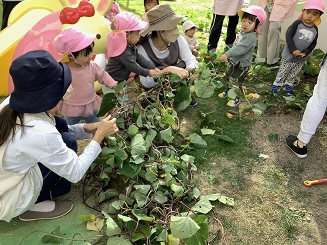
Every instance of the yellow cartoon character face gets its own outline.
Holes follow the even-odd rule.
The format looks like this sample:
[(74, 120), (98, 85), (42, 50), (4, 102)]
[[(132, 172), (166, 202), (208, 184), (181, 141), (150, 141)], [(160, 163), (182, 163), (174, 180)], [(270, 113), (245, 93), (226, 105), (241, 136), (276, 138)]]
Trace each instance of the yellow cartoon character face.
[[(101, 38), (95, 40), (94, 54), (101, 54), (106, 53), (107, 47), (107, 37), (110, 31), (109, 21), (104, 17), (112, 5), (113, 0), (90, 0), (92, 1), (80, 0), (24, 0), (17, 5), (10, 14), (8, 21), (8, 27), (0, 32), (0, 38), (1, 42), (0, 49), (0, 95), (7, 96), (13, 89), (13, 83), (8, 71), (12, 60), (25, 53), (32, 50), (43, 49), (48, 51), (59, 61), (61, 56), (54, 50), (53, 44), (54, 40), (61, 31), (71, 26), (75, 26), (87, 33), (97, 33), (101, 35)], [(76, 9), (68, 13), (74, 16), (78, 14), (78, 19), (76, 23), (72, 24), (67, 23), (63, 24), (59, 18), (59, 13), (66, 8)], [(90, 8), (94, 9), (94, 14), (88, 12)]]
[(100, 34), (100, 39), (96, 39), (93, 51), (94, 55), (95, 54), (105, 53), (107, 49), (107, 37), (110, 31), (110, 24), (109, 20), (104, 17), (112, 5), (113, 0), (91, 0), (90, 2), (86, 1), (68, 0), (60, 0), (63, 6), (68, 6), (61, 10), (60, 15), (60, 19), (63, 24), (63, 30), (69, 27), (74, 26), (82, 30), (87, 33), (93, 33)]

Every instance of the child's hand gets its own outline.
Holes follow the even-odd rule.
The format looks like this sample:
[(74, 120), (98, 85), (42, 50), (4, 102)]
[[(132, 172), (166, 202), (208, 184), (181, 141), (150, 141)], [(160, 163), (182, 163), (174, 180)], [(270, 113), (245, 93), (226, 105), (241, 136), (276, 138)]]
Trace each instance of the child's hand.
[(160, 69), (156, 68), (155, 69), (155, 76), (159, 76), (162, 75), (162, 71)]
[(156, 76), (160, 76), (162, 73), (160, 69), (156, 68), (154, 69), (150, 69), (149, 72), (149, 76), (151, 77)]
[[(124, 93), (124, 89), (123, 89), (117, 94), (120, 96), (122, 96)], [(114, 89), (115, 89), (117, 85), (116, 83), (116, 85), (111, 88)]]
[(306, 56), (306, 54), (307, 53), (304, 52), (300, 53), (298, 57), (302, 57), (301, 58)]
[(302, 53), (301, 52), (300, 50), (296, 50), (292, 52), (293, 56), (296, 57), (300, 57), (298, 56)]
[(228, 56), (225, 54), (221, 55), (221, 57), (219, 59), (222, 61), (227, 61), (228, 60)]
[(197, 49), (194, 48), (192, 51), (192, 53), (194, 56), (198, 56), (199, 53)]
[(123, 89), (117, 94), (120, 96), (122, 96), (124, 93), (124, 89)]
[(199, 50), (200, 48), (198, 45), (193, 47), (195, 48), (193, 49)]

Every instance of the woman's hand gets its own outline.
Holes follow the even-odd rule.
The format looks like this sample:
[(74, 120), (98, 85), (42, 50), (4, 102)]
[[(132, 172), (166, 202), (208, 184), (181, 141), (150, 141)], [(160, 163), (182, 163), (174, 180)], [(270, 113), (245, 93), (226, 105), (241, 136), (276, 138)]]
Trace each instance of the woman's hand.
[(101, 144), (104, 137), (115, 133), (119, 131), (119, 130), (116, 125), (116, 118), (111, 119), (111, 116), (108, 116), (99, 122), (93, 138), (93, 140), (97, 141), (100, 145)]
[(169, 66), (167, 67), (162, 70), (164, 74), (165, 73), (170, 73), (178, 75), (181, 79), (189, 77), (189, 72), (185, 69), (174, 66)]
[(194, 73), (190, 72), (196, 70), (193, 68), (186, 68), (189, 72), (189, 78), (194, 80), (198, 78), (200, 74), (196, 73)]
[(151, 77), (156, 76), (160, 76), (162, 73), (160, 69), (156, 68), (154, 69), (150, 69), (149, 72), (149, 76)]

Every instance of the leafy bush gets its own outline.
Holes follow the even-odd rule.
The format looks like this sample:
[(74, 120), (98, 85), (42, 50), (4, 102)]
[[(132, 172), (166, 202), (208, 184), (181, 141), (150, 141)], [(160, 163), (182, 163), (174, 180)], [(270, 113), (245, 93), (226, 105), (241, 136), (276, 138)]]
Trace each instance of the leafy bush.
[[(182, 152), (187, 151), (192, 153), (192, 149), (208, 147), (205, 141), (199, 134), (182, 135), (179, 131), (179, 121), (177, 112), (187, 108), (195, 93), (198, 97), (207, 98), (212, 95), (218, 83), (213, 80), (209, 69), (203, 69), (195, 83), (191, 80), (181, 79), (174, 75), (159, 78), (158, 85), (152, 90), (145, 92), (138, 91), (136, 99), (123, 104), (115, 103), (113, 94), (108, 94), (104, 96), (100, 112), (104, 114), (110, 108), (110, 114), (118, 118), (117, 122), (120, 132), (116, 137), (106, 137), (101, 154), (92, 165), (84, 181), (83, 198), (86, 205), (102, 213), (106, 224), (103, 230), (108, 244), (120, 243), (127, 244), (172, 244), (178, 240), (188, 244), (205, 244), (208, 239), (208, 219), (206, 215), (213, 209), (212, 202), (219, 201), (227, 205), (234, 206), (233, 200), (218, 193), (202, 196), (193, 179), (193, 174), (197, 170), (194, 156)], [(125, 85), (121, 83), (116, 90), (116, 94)]]

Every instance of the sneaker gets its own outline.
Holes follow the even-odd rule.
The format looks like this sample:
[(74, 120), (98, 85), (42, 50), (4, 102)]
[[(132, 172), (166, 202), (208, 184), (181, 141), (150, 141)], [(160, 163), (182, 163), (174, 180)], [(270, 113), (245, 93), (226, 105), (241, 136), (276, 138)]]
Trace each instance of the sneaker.
[(276, 62), (272, 64), (268, 64), (267, 62), (267, 66), (270, 68), (275, 69), (273, 68), (278, 68), (280, 66), (279, 62)]
[(288, 147), (292, 150), (294, 154), (300, 158), (304, 158), (307, 157), (307, 147), (305, 146), (302, 148), (301, 149), (298, 145), (298, 139), (297, 137), (293, 135), (289, 135), (286, 139), (286, 143)]
[(235, 107), (239, 105), (240, 101), (240, 100), (236, 98), (237, 99), (231, 100), (227, 103), (227, 106), (231, 107)]
[(295, 89), (293, 87), (289, 85), (285, 85), (284, 88), (284, 95), (289, 96), (290, 96), (294, 95), (293, 90)]
[(281, 87), (282, 86), (272, 85), (271, 86), (272, 93), (275, 97), (276, 96)]
[(19, 219), (23, 221), (30, 221), (51, 219), (55, 219), (63, 216), (67, 214), (71, 211), (73, 207), (73, 203), (65, 201), (55, 201), (55, 207), (53, 211), (49, 212), (25, 211), (27, 212), (25, 212), (19, 216)]
[(227, 90), (223, 91), (223, 92), (218, 94), (218, 97), (221, 98), (226, 98), (228, 94), (228, 90)]
[(196, 106), (197, 104), (197, 102), (193, 97), (192, 100), (190, 104), (188, 105), (191, 106)]

